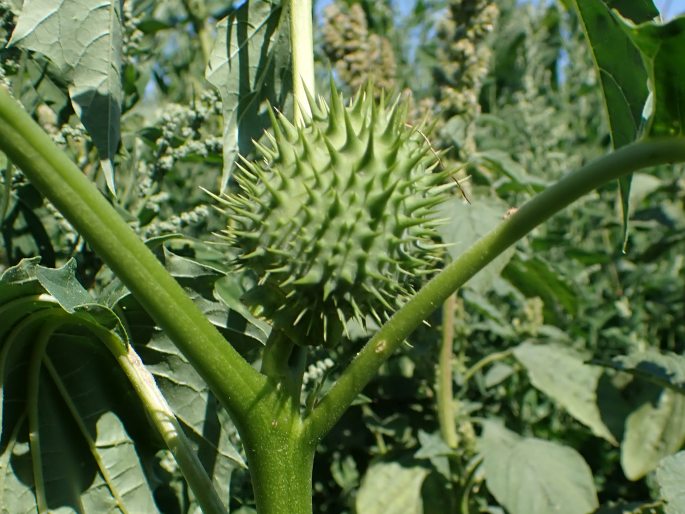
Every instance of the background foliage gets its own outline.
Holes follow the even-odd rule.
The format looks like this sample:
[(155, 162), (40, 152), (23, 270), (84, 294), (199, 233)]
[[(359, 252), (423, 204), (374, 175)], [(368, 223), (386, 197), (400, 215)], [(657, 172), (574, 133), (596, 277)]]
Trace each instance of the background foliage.
[[(683, 454), (676, 453), (685, 441), (685, 347), (685, 181), (681, 169), (665, 168), (633, 176), (630, 192), (616, 183), (588, 196), (534, 232), (459, 292), (453, 313), (456, 448), (441, 439), (436, 405), (436, 358), (444, 320), (437, 313), (388, 364), (319, 447), (313, 475), (316, 512), (401, 513), (488, 512), (495, 513), (680, 512), (683, 488), (672, 477), (683, 469)], [(64, 2), (69, 24), (56, 37), (74, 48), (45, 39), (56, 31), (36, 16), (46, 2), (0, 0), (0, 80), (104, 192), (233, 344), (254, 363), (269, 329), (238, 301), (252, 278), (231, 272), (227, 250), (209, 235), (223, 226), (202, 187), (214, 192), (233, 185), (229, 178), (237, 151), (248, 156), (267, 123), (266, 104), (290, 113), (287, 11), (277, 2), (249, 2), (227, 7), (225, 2), (127, 0), (113, 11), (69, 14), (79, 2)], [(412, 124), (420, 125), (448, 166), (459, 166), (462, 191), (446, 204), (442, 235), (453, 257), (546, 184), (608, 150), (612, 143), (590, 51), (570, 2), (529, 4), (513, 1), (420, 0), (409, 13), (389, 1), (335, 1), (323, 10), (316, 33), (320, 77), (332, 76), (348, 94), (367, 81), (410, 98)], [(42, 315), (50, 306), (37, 305), (22, 330), (10, 333), (0, 358), (4, 377), (0, 446), (0, 503), (6, 512), (33, 512), (35, 502), (26, 451), (29, 428), (40, 428), (44, 455), (63, 449), (44, 485), (48, 506), (86, 512), (115, 507), (124, 512), (192, 512), (196, 504), (172, 460), (146, 426), (145, 417), (105, 353), (94, 349), (82, 329), (60, 328), (49, 348), (52, 373), (29, 374)], [(58, 212), (0, 155), (2, 240), (0, 297), (18, 283), (27, 299), (48, 291), (64, 309), (95, 317), (88, 322), (109, 328), (120, 322), (122, 338), (132, 341), (173, 407), (232, 512), (253, 513), (249, 479), (235, 429), (195, 372)], [(343, 350), (317, 350), (307, 372), (302, 404), (312, 403), (336, 378), (336, 363), (347, 363), (368, 335), (358, 329)], [(117, 48), (120, 40), (122, 51), (84, 76), (80, 64)], [(630, 229), (625, 252), (620, 197), (630, 194)], [(128, 463), (123, 483), (106, 471), (109, 450), (114, 462)], [(75, 483), (91, 504), (62, 492), (66, 482)], [(95, 26), (103, 31), (78, 41), (67, 34)], [(133, 498), (123, 493), (136, 485), (145, 492)], [(88, 110), (108, 105), (105, 119)], [(90, 466), (78, 468), (76, 454)], [(78, 389), (90, 391), (86, 402)]]

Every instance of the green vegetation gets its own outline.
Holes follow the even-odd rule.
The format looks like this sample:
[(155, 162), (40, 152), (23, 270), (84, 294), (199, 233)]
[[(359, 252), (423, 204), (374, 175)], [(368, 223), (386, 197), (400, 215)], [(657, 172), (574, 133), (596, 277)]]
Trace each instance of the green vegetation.
[(684, 511), (685, 433), (685, 184), (680, 163), (685, 162), (685, 17), (662, 23), (652, 1), (567, 0), (538, 6), (511, 1), (424, 0), (402, 14), (391, 1), (335, 1), (314, 21), (310, 1), (83, 1), (0, 0), (0, 512), (341, 513), (677, 514)]

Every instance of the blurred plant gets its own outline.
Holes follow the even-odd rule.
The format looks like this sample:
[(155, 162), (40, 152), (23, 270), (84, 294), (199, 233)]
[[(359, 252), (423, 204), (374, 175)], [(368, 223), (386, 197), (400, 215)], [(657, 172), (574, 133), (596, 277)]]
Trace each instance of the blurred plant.
[[(436, 131), (441, 137), (441, 146), (454, 145), (463, 157), (475, 152), (475, 144), (469, 127), (481, 111), (479, 99), (481, 89), (488, 72), (492, 54), (488, 39), (489, 34), (494, 30), (500, 11), (493, 0), (449, 0), (446, 15), (438, 24), (436, 34), (438, 45), (436, 63), (433, 72), (435, 83), (438, 88), (436, 103), (440, 121)], [(448, 133), (440, 133), (445, 126), (449, 126)], [(455, 131), (455, 123), (462, 129)]]
[(323, 41), (323, 49), (341, 80), (351, 91), (358, 91), (367, 81), (375, 84), (377, 96), (383, 91), (391, 92), (396, 86), (396, 61), (392, 45), (388, 39), (369, 30), (366, 13), (360, 3), (354, 3), (349, 6), (341, 2), (333, 2), (324, 10)]

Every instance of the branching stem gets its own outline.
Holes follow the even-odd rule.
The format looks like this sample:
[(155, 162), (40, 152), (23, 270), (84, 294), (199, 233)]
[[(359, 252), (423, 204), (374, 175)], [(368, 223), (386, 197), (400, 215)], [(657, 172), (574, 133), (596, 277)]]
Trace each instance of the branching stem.
[(48, 198), (130, 290), (155, 321), (181, 350), (239, 424), (249, 418), (251, 406), (266, 383), (266, 379), (250, 366), (213, 326), (148, 248), (90, 181), (10, 95), (4, 88), (0, 86), (0, 148), (24, 173), (39, 190)]
[(428, 283), (387, 322), (378, 331), (357, 355), (306, 421), (306, 425), (313, 437), (323, 437), (338, 420), (356, 397), (375, 375), (380, 367), (415, 329), (455, 291), (506, 249), (553, 215), (574, 201), (600, 186), (640, 169), (657, 165), (685, 161), (685, 138), (678, 137), (639, 141), (598, 159), (569, 174), (522, 206), (518, 211), (484, 236)]

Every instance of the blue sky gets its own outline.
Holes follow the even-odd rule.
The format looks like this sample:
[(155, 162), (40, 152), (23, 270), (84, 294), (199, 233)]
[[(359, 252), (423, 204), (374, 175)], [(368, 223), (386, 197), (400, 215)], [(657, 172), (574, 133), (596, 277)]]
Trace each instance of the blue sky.
[(660, 3), (659, 8), (663, 10), (667, 10), (667, 15), (673, 16), (683, 12), (685, 12), (685, 0), (662, 0)]

